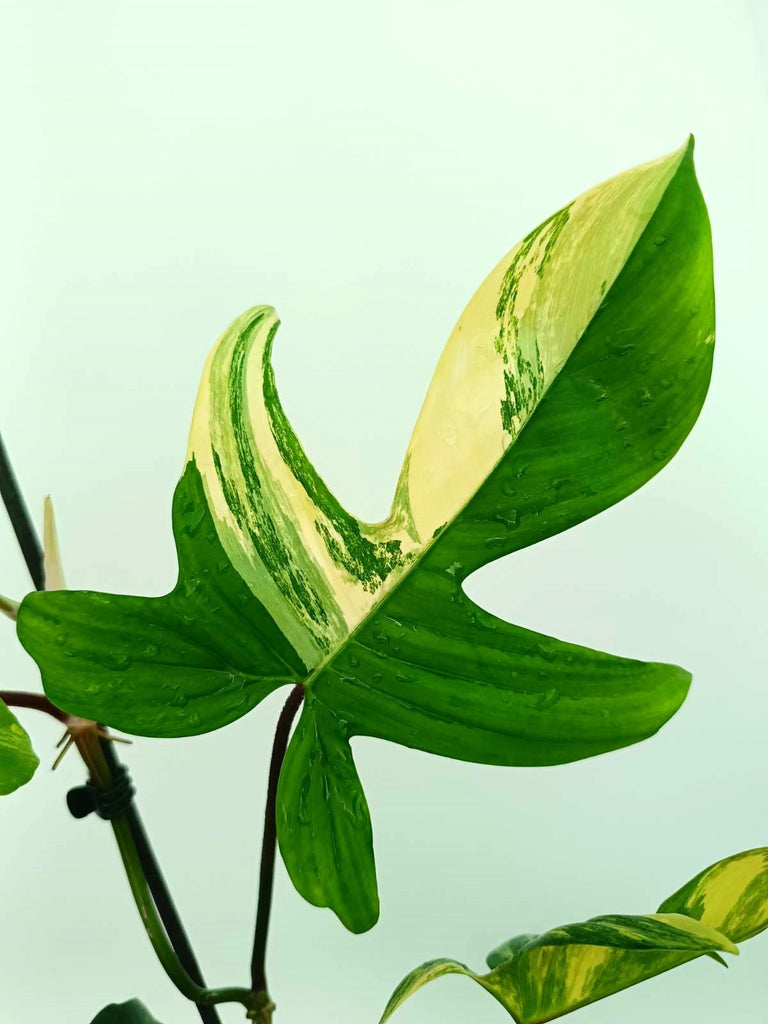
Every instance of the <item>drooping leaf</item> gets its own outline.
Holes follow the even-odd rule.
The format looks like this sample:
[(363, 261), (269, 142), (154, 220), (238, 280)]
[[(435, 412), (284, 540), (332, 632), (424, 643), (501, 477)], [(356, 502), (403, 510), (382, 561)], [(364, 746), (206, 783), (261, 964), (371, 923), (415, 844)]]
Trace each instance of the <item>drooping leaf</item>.
[(396, 989), (381, 1018), (380, 1024), (384, 1024), (406, 999), (428, 982), (447, 974), (460, 974), (473, 980), (493, 995), (519, 1024), (542, 1024), (703, 955), (721, 950), (734, 953), (738, 950), (725, 936), (689, 918), (678, 915), (619, 916), (615, 915), (563, 927), (533, 938), (487, 974), (477, 974), (458, 961), (440, 960), (428, 962), (410, 973)]
[(768, 928), (768, 848), (741, 853), (708, 868), (663, 903), (657, 914), (637, 917), (610, 915), (556, 929), (539, 936), (527, 934), (508, 940), (487, 956), (490, 973), (478, 974), (460, 962), (446, 959), (429, 961), (414, 970), (399, 984), (386, 1007), (379, 1024), (383, 1024), (405, 1000), (428, 982), (448, 974), (462, 974), (479, 984), (498, 1000), (518, 1024), (542, 1024), (706, 954), (722, 962), (719, 952), (737, 953), (736, 943)]
[(56, 705), (126, 731), (155, 736), (189, 735), (220, 727), (245, 713), (281, 684), (303, 681), (308, 697), (280, 779), (279, 841), (295, 886), (312, 903), (331, 906), (354, 931), (374, 924), (378, 905), (368, 814), (348, 743), (354, 735), (374, 736), (459, 759), (510, 765), (559, 764), (628, 745), (652, 735), (683, 702), (691, 677), (675, 666), (628, 660), (549, 638), (498, 619), (475, 605), (462, 590), (463, 579), (482, 565), (581, 522), (636, 490), (671, 458), (696, 420), (709, 380), (713, 334), (712, 266), (709, 224), (688, 144), (674, 154), (620, 175), (583, 195), (529, 234), (491, 273), (460, 318), (438, 366), (409, 446), (389, 519), (372, 526), (343, 510), (310, 464), (280, 406), (269, 356), (279, 320), (269, 306), (247, 311), (224, 333), (208, 359), (196, 405), (186, 468), (174, 497), (173, 522), (179, 560), (179, 580), (169, 596), (149, 599), (80, 592), (28, 596), (19, 611), (19, 637), (41, 667), (46, 690)]
[(111, 1004), (99, 1012), (90, 1024), (159, 1024), (158, 1020), (151, 1015), (142, 1002), (137, 999), (133, 999), (119, 1004)]
[(5, 704), (0, 700), (0, 795), (8, 795), (28, 782), (34, 774), (39, 762), (34, 752), (28, 735)]

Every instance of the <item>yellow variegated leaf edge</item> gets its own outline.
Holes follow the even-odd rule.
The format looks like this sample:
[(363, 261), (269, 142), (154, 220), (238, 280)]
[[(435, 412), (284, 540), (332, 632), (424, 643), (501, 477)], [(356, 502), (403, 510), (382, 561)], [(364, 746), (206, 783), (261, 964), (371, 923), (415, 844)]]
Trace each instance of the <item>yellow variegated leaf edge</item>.
[(449, 974), (465, 975), (491, 993), (519, 1024), (542, 1024), (706, 954), (719, 959), (719, 952), (739, 953), (735, 944), (768, 928), (768, 847), (743, 852), (711, 865), (662, 903), (658, 913), (639, 917), (607, 916), (553, 930), (540, 936), (525, 935), (507, 942), (489, 955), (489, 962), (497, 965), (488, 973), (480, 975), (456, 960), (440, 959), (427, 962), (408, 974), (394, 991), (379, 1022), (384, 1024), (406, 999), (431, 980)]

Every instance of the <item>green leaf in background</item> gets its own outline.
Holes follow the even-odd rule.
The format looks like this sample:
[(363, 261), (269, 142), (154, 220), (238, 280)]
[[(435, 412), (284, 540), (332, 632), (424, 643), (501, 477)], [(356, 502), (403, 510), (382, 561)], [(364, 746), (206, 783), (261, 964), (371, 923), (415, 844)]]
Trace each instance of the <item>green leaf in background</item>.
[(29, 595), (19, 609), (18, 636), (40, 666), (47, 694), (61, 708), (129, 732), (155, 736), (191, 735), (220, 727), (241, 716), (279, 686), (302, 681), (307, 698), (281, 775), (278, 816), (279, 843), (293, 882), (308, 901), (333, 908), (347, 927), (360, 932), (376, 922), (378, 906), (369, 814), (349, 743), (354, 735), (374, 736), (453, 758), (503, 765), (559, 764), (619, 748), (649, 737), (679, 708), (691, 677), (677, 666), (628, 660), (553, 639), (491, 616), (468, 598), (461, 584), (477, 568), (594, 516), (639, 487), (667, 463), (692, 427), (705, 396), (710, 374), (714, 323), (710, 229), (688, 142), (680, 150), (594, 187), (532, 231), (492, 272), (463, 312), (437, 367), (408, 449), (389, 518), (378, 524), (364, 523), (344, 510), (313, 469), (285, 416), (277, 394), (270, 356), (278, 321), (271, 307), (255, 307), (236, 320), (215, 345), (205, 369), (192, 424), (187, 465), (174, 497), (173, 524), (179, 559), (179, 582), (165, 598), (143, 598), (84, 592)]
[(137, 999), (132, 1000), (119, 1004), (111, 1004), (100, 1011), (90, 1024), (159, 1024), (158, 1020), (151, 1015), (142, 1002)]
[(415, 969), (399, 984), (380, 1019), (383, 1024), (407, 998), (431, 980), (451, 973), (469, 977), (495, 997), (518, 1024), (542, 1024), (706, 954), (719, 959), (719, 952), (738, 953), (735, 942), (755, 935), (768, 927), (768, 848), (735, 855), (708, 868), (666, 901), (656, 914), (635, 917), (611, 915), (555, 929), (540, 936), (524, 934), (499, 946), (486, 959), (491, 972), (480, 975), (455, 960), (433, 960)]
[(0, 700), (0, 795), (8, 795), (28, 782), (34, 774), (39, 762), (34, 752), (28, 735), (5, 704)]

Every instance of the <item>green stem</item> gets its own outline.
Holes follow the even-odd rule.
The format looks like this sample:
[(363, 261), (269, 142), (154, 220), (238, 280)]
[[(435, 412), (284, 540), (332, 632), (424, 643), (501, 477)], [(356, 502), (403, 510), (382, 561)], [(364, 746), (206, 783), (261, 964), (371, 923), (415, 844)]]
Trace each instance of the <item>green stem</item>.
[(121, 816), (112, 821), (113, 829), (134, 899), (153, 948), (160, 962), (171, 980), (180, 992), (193, 1002), (208, 1005), (226, 1002), (238, 1002), (250, 1010), (253, 1006), (253, 994), (249, 989), (236, 987), (209, 989), (197, 985), (183, 968), (168, 939), (158, 915), (143, 873), (137, 851), (127, 821)]
[[(135, 845), (143, 876), (169, 941), (185, 971), (199, 987), (205, 988), (206, 984), (199, 965), (171, 896), (134, 801), (132, 801), (125, 813), (125, 820)], [(120, 764), (111, 741), (102, 735), (101, 748), (110, 773), (114, 774), (119, 768)], [(197, 1008), (202, 1024), (221, 1024), (221, 1019), (215, 1007), (197, 1004)]]
[[(166, 937), (166, 941), (176, 953), (182, 969), (201, 992), (206, 991), (202, 974), (153, 852), (137, 810), (132, 804), (124, 819), (126, 831), (131, 835), (141, 874)], [(5, 691), (5, 704), (39, 710), (57, 718), (67, 726), (96, 782), (104, 788), (108, 787), (117, 759), (107, 744), (99, 746), (98, 733), (95, 724), (76, 719), (57, 708), (43, 695)], [(36, 590), (45, 590), (44, 553), (12, 468), (7, 451), (0, 435), (0, 495), (6, 508)], [(203, 1024), (220, 1024), (220, 1019), (213, 1005), (197, 1003), (198, 1012)], [(102, 757), (97, 768), (96, 747)], [(94, 729), (82, 727), (92, 725)]]
[[(196, 983), (186, 971), (169, 940), (150, 891), (129, 822), (124, 814), (110, 821), (130, 887), (142, 921), (155, 953), (171, 981), (184, 996), (199, 1005), (208, 1006), (226, 1002), (236, 1002), (243, 1005), (252, 1019), (259, 1019), (255, 1015), (263, 1009), (252, 990), (238, 987), (206, 988)], [(88, 731), (75, 739), (95, 784), (101, 789), (108, 789), (111, 783), (111, 773), (95, 731)]]

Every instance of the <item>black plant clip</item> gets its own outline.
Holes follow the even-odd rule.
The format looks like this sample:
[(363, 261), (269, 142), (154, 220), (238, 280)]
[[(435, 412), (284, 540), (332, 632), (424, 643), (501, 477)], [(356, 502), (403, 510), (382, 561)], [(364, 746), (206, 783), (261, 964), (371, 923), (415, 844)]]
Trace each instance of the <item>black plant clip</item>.
[(83, 818), (95, 811), (99, 817), (105, 820), (111, 820), (125, 813), (130, 806), (135, 794), (135, 790), (126, 767), (120, 764), (113, 768), (113, 781), (109, 790), (101, 790), (91, 781), (68, 791), (66, 799), (69, 811), (77, 819)]

